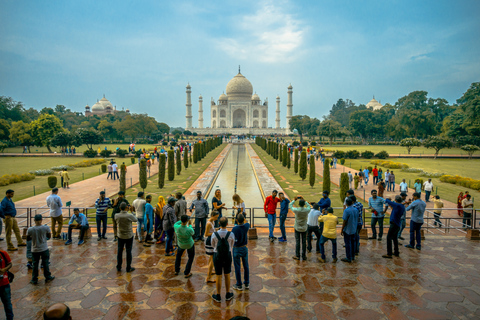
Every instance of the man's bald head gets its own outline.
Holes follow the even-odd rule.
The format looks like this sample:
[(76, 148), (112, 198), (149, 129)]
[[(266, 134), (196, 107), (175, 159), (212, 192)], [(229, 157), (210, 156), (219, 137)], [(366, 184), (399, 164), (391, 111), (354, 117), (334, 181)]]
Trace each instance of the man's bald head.
[(71, 320), (70, 311), (69, 307), (62, 303), (56, 303), (46, 309), (44, 313), (44, 320)]

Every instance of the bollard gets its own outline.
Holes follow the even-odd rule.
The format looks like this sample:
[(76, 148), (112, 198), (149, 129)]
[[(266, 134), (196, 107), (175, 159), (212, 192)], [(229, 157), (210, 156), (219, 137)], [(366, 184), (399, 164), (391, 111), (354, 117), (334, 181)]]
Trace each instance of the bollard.
[(35, 186), (33, 186), (33, 190), (34, 196), (36, 195), (35, 188)]
[(84, 173), (82, 173), (82, 180), (84, 180)]
[(132, 177), (131, 179), (131, 188), (132, 186)]

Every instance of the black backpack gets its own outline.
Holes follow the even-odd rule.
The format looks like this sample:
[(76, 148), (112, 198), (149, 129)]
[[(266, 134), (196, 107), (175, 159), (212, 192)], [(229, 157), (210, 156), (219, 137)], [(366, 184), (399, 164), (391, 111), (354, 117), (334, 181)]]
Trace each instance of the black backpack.
[(218, 232), (214, 232), (218, 240), (217, 244), (216, 249), (217, 256), (222, 257), (226, 257), (229, 255), (230, 251), (230, 247), (228, 241), (228, 239), (231, 233), (229, 230), (224, 238), (221, 238)]

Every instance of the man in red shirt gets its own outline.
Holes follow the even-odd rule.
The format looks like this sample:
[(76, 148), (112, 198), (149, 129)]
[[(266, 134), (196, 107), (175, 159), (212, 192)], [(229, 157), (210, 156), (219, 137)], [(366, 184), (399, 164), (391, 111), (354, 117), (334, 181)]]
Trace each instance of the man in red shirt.
[(276, 212), (277, 204), (281, 202), (281, 201), (277, 196), (278, 193), (277, 190), (273, 190), (271, 196), (269, 196), (265, 199), (264, 208), (265, 214), (268, 219), (269, 225), (269, 238), (271, 242), (274, 242), (277, 238), (273, 236), (273, 233), (276, 222)]
[(8, 279), (8, 275), (7, 271), (11, 269), (12, 265), (11, 260), (7, 252), (0, 250), (0, 297), (3, 304), (7, 320), (10, 320), (14, 318), (13, 309), (11, 301), (11, 293), (10, 284)]
[(373, 173), (373, 182), (374, 186), (376, 186), (378, 182), (378, 170), (376, 165), (372, 171)]

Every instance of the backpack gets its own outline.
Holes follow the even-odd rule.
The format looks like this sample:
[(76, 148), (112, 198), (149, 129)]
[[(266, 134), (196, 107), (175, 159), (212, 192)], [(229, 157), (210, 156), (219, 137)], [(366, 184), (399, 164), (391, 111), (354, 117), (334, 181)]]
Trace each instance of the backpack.
[(230, 247), (228, 241), (228, 239), (231, 233), (229, 230), (224, 238), (221, 238), (217, 231), (214, 232), (214, 233), (218, 240), (217, 247), (216, 245), (216, 250), (217, 256), (222, 257), (226, 257), (229, 255), (230, 251)]

